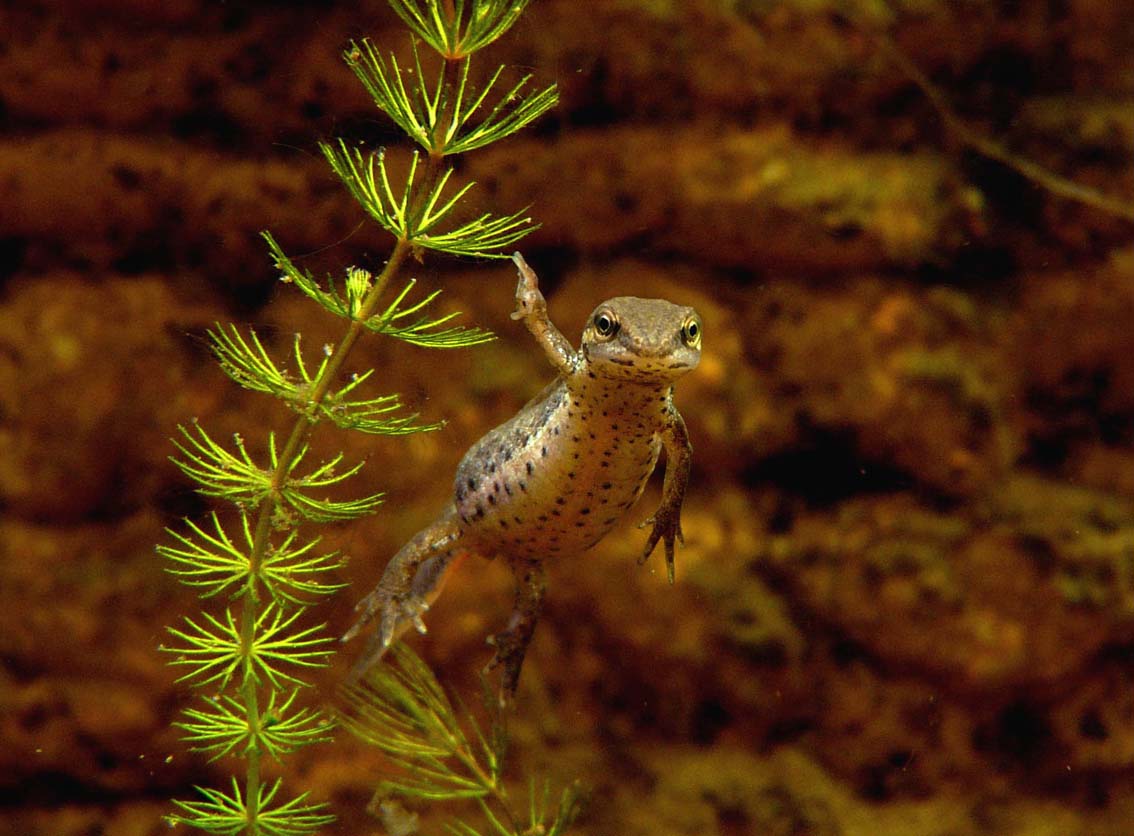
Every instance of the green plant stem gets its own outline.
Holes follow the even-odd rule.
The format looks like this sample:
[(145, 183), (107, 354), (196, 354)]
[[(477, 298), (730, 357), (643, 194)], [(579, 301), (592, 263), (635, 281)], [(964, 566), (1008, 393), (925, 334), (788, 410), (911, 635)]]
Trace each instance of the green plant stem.
[[(512, 833), (518, 833), (518, 825), (509, 805), (506, 790), (499, 781), (484, 772), (475, 756), (462, 747), (457, 749), (455, 753), (458, 759), (488, 791), (500, 806), (508, 821)], [(485, 799), (481, 796), (477, 801), (485, 815), (497, 828), (502, 829), (499, 823)]]
[[(433, 138), (432, 147), (429, 153), (425, 175), (418, 193), (420, 197), (417, 208), (410, 213), (413, 222), (406, 225), (411, 228), (416, 227), (427, 205), (427, 197), (434, 189), (441, 174), (445, 155), (444, 137), (454, 117), (447, 101), (444, 111), (439, 115)], [(457, 84), (461, 59), (452, 59), (444, 58), (442, 87), (446, 95), (451, 95)], [(450, 9), (449, 14), (456, 14)]]
[[(250, 556), (249, 588), (245, 597), (241, 621), (241, 638), (245, 661), (241, 692), (252, 740), (258, 740), (261, 722), (257, 679), (251, 665), (251, 651), (255, 636), (255, 625), (259, 615), (259, 596), (256, 581), (270, 542), (271, 524), (279, 496), (293, 460), (306, 442), (315, 423), (316, 407), (326, 398), (346, 359), (365, 329), (362, 323), (374, 313), (389, 281), (397, 273), (410, 250), (409, 243), (399, 240), (384, 268), (367, 294), (355, 318), (339, 343), (311, 392), (307, 410), (297, 418), (271, 477), (272, 493), (261, 501)], [(260, 771), (262, 751), (254, 743), (247, 755), (245, 791), (248, 831), (251, 836), (259, 836), (259, 801), (261, 785)]]
[[(261, 501), (250, 556), (249, 588), (245, 599), (241, 619), (241, 639), (246, 661), (244, 666), (241, 693), (248, 724), (254, 740), (258, 739), (261, 721), (257, 681), (250, 661), (258, 612), (259, 596), (256, 581), (269, 545), (274, 512), (292, 462), (307, 441), (315, 424), (316, 409), (327, 396), (347, 357), (365, 331), (364, 322), (374, 314), (389, 282), (398, 272), (413, 247), (404, 239), (399, 238), (385, 266), (366, 295), (357, 313), (316, 382), (308, 399), (307, 408), (295, 421), (271, 478), (272, 492)], [(248, 750), (245, 786), (245, 798), (249, 836), (259, 836), (259, 810), (261, 751), (255, 744)], [(439, 175), (444, 154), (430, 154), (419, 204), (423, 205)], [(455, 62), (445, 61), (446, 82), (455, 77)]]
[[(260, 710), (256, 679), (251, 666), (251, 647), (254, 640), (255, 625), (257, 618), (258, 596), (254, 583), (244, 599), (241, 626), (241, 638), (245, 661), (241, 686), (241, 693), (252, 743), (247, 754), (245, 789), (246, 821), (250, 836), (259, 836), (259, 815), (261, 751), (258, 743), (260, 732)], [(263, 554), (262, 548), (259, 554), (253, 553), (252, 562), (258, 567)]]

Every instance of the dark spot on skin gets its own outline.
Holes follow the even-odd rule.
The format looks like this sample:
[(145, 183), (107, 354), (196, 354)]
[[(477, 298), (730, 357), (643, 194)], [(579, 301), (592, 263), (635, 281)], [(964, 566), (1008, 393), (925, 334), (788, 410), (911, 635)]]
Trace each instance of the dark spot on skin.
[(498, 521), (501, 528), (506, 529), (508, 528), (508, 524), (506, 520), (501, 519)]
[(576, 476), (575, 472), (567, 472), (567, 477), (572, 480), (576, 478)]
[(539, 521), (544, 523), (548, 522), (549, 519), (547, 515), (539, 515), (538, 519)]
[(529, 475), (533, 474), (533, 469), (534, 469), (532, 464), (530, 461), (526, 462), (526, 470)]
[(489, 465), (489, 469), (488, 467), (490, 473), (494, 473), (496, 470), (496, 464), (493, 460)]
[(591, 432), (589, 434), (590, 440), (596, 440), (597, 437), (596, 437), (595, 433)]
[(601, 467), (609, 467), (609, 462), (604, 460), (605, 461), (600, 462)]
[(503, 453), (504, 461), (510, 461), (513, 455), (512, 451), (508, 450)]
[(551, 514), (552, 516), (559, 517), (561, 516), (561, 513), (559, 509), (552, 509)]
[(484, 517), (485, 513), (483, 506), (477, 504), (476, 509), (475, 518), (479, 519)]
[(617, 431), (619, 428), (618, 424), (612, 422), (611, 427), (612, 431)]
[(522, 518), (514, 514), (513, 519), (516, 524), (522, 524)]
[(476, 487), (475, 481), (471, 477), (467, 481), (467, 486), (469, 491), (474, 491)]
[(554, 435), (558, 436), (559, 434), (560, 436), (560, 430), (558, 426), (555, 426), (553, 430)]
[(575, 523), (575, 527), (580, 528), (584, 527), (585, 523), (582, 521), (578, 521)]
[(458, 487), (456, 491), (456, 498), (459, 502), (463, 500), (465, 496), (465, 492), (463, 487)]
[(542, 457), (546, 458), (548, 454), (548, 450), (547, 450), (546, 446), (545, 446), (541, 448), (541, 457)]
[(512, 491), (510, 486), (506, 481), (504, 484), (504, 488), (507, 495), (510, 496), (512, 495)]
[(561, 497), (557, 497), (555, 501), (557, 505), (561, 506), (566, 504), (566, 500), (564, 497), (560, 496)]
[(519, 485), (521, 491), (526, 492), (527, 488), (526, 487), (526, 482), (520, 480)]
[(591, 379), (596, 379), (596, 374), (592, 371), (588, 371), (588, 377)]
[(588, 515), (592, 512), (590, 508), (583, 508), (579, 511), (581, 515)]
[(607, 481), (607, 482), (602, 483), (601, 488), (605, 490), (609, 490), (612, 486), (612, 482)]
[(492, 505), (496, 505), (496, 497), (494, 494), (490, 494), (487, 498), (489, 503)]

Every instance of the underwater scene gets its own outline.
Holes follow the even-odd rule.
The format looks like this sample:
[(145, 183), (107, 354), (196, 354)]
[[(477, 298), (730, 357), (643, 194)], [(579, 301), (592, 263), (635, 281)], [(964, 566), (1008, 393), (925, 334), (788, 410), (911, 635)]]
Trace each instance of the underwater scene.
[(153, 836), (170, 832), (270, 836), (1127, 836), (1134, 833), (1134, 3), (1115, 0), (15, 0), (0, 6), (0, 836)]

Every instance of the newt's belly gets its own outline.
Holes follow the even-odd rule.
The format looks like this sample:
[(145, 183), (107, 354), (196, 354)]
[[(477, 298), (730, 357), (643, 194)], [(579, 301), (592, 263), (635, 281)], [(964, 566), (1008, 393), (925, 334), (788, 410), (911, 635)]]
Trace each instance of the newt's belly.
[[(489, 551), (516, 557), (542, 557), (580, 552), (594, 545), (613, 528), (640, 495), (656, 463), (661, 446), (654, 434), (639, 433), (621, 437), (607, 427), (568, 431), (567, 424), (548, 422), (531, 432), (516, 433), (510, 422), (484, 438), (468, 452), (458, 471), (454, 497), (458, 515), (471, 536)], [(526, 438), (526, 444), (510, 446), (501, 442), (509, 438), (516, 441)]]

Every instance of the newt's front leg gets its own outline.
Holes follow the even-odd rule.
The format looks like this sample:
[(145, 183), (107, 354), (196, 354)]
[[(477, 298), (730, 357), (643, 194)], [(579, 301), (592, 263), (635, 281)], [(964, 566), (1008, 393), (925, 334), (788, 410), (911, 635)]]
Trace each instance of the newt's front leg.
[(680, 513), (691, 470), (692, 448), (684, 421), (676, 409), (670, 403), (668, 415), (669, 421), (661, 436), (666, 453), (666, 466), (661, 503), (655, 514), (643, 522), (639, 527), (653, 526), (639, 562), (643, 564), (653, 551), (659, 540), (663, 541), (669, 584), (675, 583), (675, 540), (684, 543), (680, 522)]
[(520, 273), (515, 296), (517, 309), (510, 315), (513, 319), (522, 321), (543, 349), (549, 361), (561, 374), (568, 375), (577, 370), (579, 363), (579, 356), (570, 343), (549, 319), (546, 301), (538, 287), (538, 277), (517, 251), (512, 257)]

